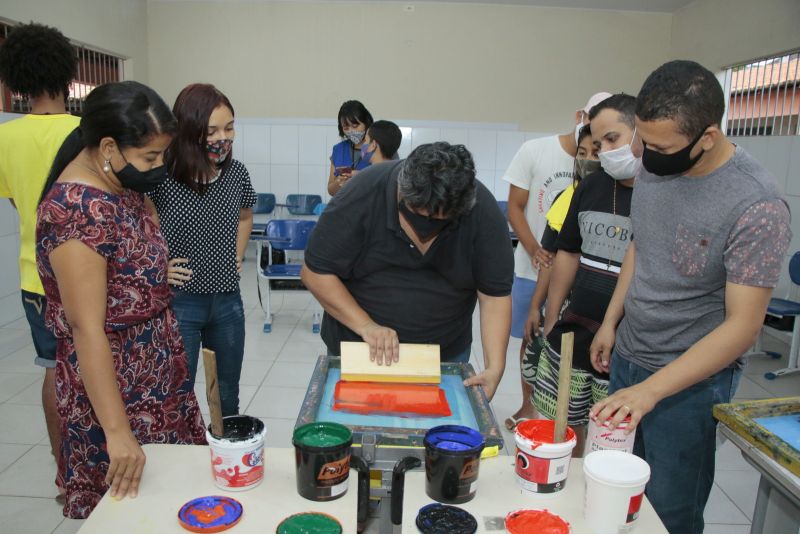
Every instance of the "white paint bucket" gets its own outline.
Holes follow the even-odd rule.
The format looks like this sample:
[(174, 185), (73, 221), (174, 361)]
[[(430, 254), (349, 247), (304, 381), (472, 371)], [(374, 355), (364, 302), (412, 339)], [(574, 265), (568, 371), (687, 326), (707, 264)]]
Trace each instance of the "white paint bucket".
[(644, 495), (645, 487), (650, 477), (650, 466), (637, 456), (616, 450), (594, 451), (585, 457), (583, 466), (586, 483), (584, 516), (593, 534), (618, 534), (630, 532), (638, 518)]
[(552, 443), (555, 423), (551, 420), (527, 420), (516, 426), (515, 433), (515, 439), (517, 447), (515, 469), (517, 476), (517, 481), (522, 488), (528, 491), (539, 494), (552, 494), (560, 491), (565, 487), (572, 452), (577, 442), (573, 429), (567, 428), (566, 439), (563, 443)]
[(613, 430), (609, 428), (607, 420), (602, 425), (598, 425), (594, 416), (591, 416), (588, 427), (587, 436), (587, 454), (595, 451), (604, 450), (617, 450), (633, 454), (635, 438), (635, 430), (628, 434), (625, 433), (630, 423), (630, 415), (625, 419)]
[(223, 437), (214, 437), (210, 431), (210, 426), (206, 433), (206, 437), (210, 447), (212, 476), (217, 487), (229, 491), (242, 491), (253, 488), (259, 485), (263, 479), (264, 469), (264, 443), (266, 432), (266, 428), (263, 422), (256, 418), (244, 415), (223, 417)]

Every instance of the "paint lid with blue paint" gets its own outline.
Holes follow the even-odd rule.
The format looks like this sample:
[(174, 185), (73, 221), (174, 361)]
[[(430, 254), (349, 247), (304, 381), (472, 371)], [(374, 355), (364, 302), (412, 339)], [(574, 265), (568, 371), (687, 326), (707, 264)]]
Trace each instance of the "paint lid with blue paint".
[(416, 519), (416, 525), (420, 532), (424, 534), (474, 534), (477, 530), (477, 520), (467, 511), (457, 507), (436, 503), (432, 503), (425, 506), (420, 509)]
[(424, 440), (425, 447), (445, 451), (450, 454), (456, 454), (471, 455), (481, 451), (485, 445), (485, 441), (481, 433), (476, 430), (469, 427), (458, 425), (442, 425), (431, 428), (426, 434)]
[(241, 519), (243, 512), (243, 507), (237, 500), (224, 496), (207, 496), (194, 499), (183, 505), (178, 513), (178, 519), (182, 527), (188, 531), (208, 534), (222, 532), (236, 525)]

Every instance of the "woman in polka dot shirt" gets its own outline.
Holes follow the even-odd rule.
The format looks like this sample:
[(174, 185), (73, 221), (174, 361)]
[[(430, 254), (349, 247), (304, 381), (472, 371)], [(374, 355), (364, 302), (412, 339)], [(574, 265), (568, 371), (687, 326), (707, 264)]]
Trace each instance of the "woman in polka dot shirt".
[(231, 149), (234, 136), (234, 110), (228, 98), (211, 84), (192, 84), (182, 90), (172, 110), (178, 120), (179, 130), (168, 150), (165, 160), (170, 171), (170, 178), (150, 195), (157, 208), (162, 231), (169, 245), (170, 263), (168, 279), (174, 290), (173, 305), (189, 359), (190, 375), (194, 380), (201, 345), (216, 352), (218, 376), (223, 416), (239, 414), (239, 385), (244, 349), (245, 329), (244, 314), (239, 285), (241, 264), (252, 226), (252, 207), (257, 199), (245, 166), (232, 157)]

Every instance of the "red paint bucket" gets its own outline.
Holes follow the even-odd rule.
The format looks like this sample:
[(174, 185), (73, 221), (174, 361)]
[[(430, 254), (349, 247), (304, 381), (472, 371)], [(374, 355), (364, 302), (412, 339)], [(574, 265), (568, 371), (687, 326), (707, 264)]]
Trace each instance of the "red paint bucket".
[(572, 452), (577, 442), (573, 429), (567, 428), (566, 434), (564, 443), (553, 443), (555, 422), (551, 420), (527, 420), (516, 426), (515, 433), (515, 440), (517, 445), (516, 460), (516, 468), (517, 480), (522, 488), (533, 493), (548, 494), (560, 491), (565, 487)]

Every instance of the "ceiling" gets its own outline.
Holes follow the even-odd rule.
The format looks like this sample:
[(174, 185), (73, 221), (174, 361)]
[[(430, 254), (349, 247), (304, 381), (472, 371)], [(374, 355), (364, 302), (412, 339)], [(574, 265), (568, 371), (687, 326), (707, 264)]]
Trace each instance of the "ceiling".
[[(418, 4), (432, 2), (463, 3), (507, 5), (519, 5), (570, 8), (648, 12), (671, 13), (693, 2), (695, 0), (369, 0), (373, 1), (389, 1), (406, 4)], [(331, 1), (353, 1), (351, 0), (327, 0)]]
[[(517, 5), (566, 8), (645, 12), (662, 13), (671, 13), (693, 2), (695, 0), (368, 0), (372, 2), (390, 2), (409, 5), (428, 3), (434, 2), (495, 5)], [(351, 2), (355, 0), (317, 0), (315, 1), (342, 2)], [(316, 0), (281, 0), (291, 2), (307, 2)], [(194, 1), (192, 0), (147, 0), (151, 2), (158, 1)], [(243, 0), (247, 1), (264, 2), (275, 0)]]

